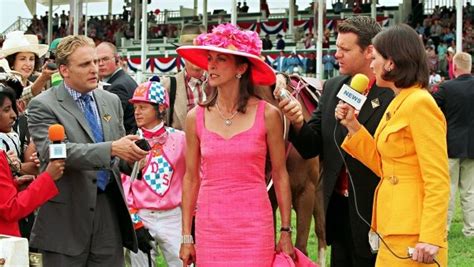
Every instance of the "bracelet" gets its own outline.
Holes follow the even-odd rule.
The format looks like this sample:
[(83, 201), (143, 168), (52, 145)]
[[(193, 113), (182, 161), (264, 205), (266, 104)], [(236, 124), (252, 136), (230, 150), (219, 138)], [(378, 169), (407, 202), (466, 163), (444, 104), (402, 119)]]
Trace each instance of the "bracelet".
[(184, 244), (194, 244), (194, 240), (192, 235), (182, 235), (182, 238), (181, 243)]

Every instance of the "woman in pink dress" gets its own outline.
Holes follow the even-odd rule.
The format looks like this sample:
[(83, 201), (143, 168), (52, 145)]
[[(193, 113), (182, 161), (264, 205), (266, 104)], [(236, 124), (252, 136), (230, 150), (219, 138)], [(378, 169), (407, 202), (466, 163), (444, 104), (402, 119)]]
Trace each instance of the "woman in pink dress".
[[(183, 198), (182, 202), (183, 216), (183, 241), (181, 247), (180, 256), (185, 264), (196, 263), (198, 267), (213, 266), (271, 266), (275, 249), (272, 211), (265, 184), (265, 161), (268, 152), (273, 166), (272, 172), (281, 216), (281, 225), (280, 238), (275, 250), (281, 251), (293, 257), (294, 252), (291, 240), (291, 195), (287, 170), (286, 171), (282, 121), (279, 111), (256, 96), (254, 92), (254, 85), (270, 85), (275, 83), (275, 73), (260, 57), (262, 43), (255, 32), (241, 31), (231, 24), (225, 24), (214, 28), (212, 33), (199, 35), (195, 40), (196, 46), (183, 46), (177, 49), (178, 54), (192, 63), (208, 71), (209, 85), (215, 89), (206, 102), (190, 111), (187, 116), (185, 129), (187, 145), (186, 158), (186, 172), (183, 182)], [(191, 235), (192, 218), (196, 210), (196, 245)]]

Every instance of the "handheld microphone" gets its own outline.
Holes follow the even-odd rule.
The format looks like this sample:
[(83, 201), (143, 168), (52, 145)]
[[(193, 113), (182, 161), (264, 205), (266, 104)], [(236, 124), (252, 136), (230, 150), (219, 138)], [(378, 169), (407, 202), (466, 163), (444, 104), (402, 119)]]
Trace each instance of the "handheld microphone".
[(356, 74), (351, 81), (350, 86), (344, 84), (341, 88), (337, 95), (339, 99), (350, 105), (359, 111), (362, 107), (367, 98), (363, 93), (366, 89), (369, 83), (369, 80), (367, 76), (363, 74)]
[(65, 159), (66, 157), (66, 144), (63, 142), (65, 138), (65, 131), (63, 126), (59, 124), (54, 124), (49, 127), (48, 132), (48, 137), (51, 142), (49, 146), (49, 156), (50, 160), (59, 159)]

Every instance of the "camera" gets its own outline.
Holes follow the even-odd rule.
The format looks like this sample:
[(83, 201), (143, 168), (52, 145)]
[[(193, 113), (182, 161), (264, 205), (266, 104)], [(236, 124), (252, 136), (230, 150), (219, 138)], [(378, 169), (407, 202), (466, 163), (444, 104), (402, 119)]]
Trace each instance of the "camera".
[(56, 70), (57, 68), (57, 64), (51, 62), (47, 64), (46, 67), (47, 69), (52, 70)]

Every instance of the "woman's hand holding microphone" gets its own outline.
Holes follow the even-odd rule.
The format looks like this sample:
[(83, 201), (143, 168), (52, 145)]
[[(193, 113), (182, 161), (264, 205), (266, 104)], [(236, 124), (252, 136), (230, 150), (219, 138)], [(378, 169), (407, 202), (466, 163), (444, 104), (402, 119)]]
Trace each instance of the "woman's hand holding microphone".
[(361, 126), (356, 117), (356, 112), (355, 108), (348, 104), (343, 102), (344, 101), (339, 101), (339, 102), (336, 107), (335, 111), (335, 115), (336, 119), (338, 119), (341, 124), (345, 126), (348, 130), (350, 135), (351, 135), (358, 131), (361, 127)]
[(51, 160), (46, 168), (45, 172), (47, 172), (52, 178), (55, 181), (61, 178), (63, 174), (65, 166), (65, 160), (63, 159), (54, 159), (56, 160)]

